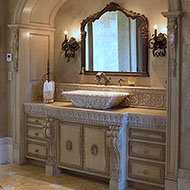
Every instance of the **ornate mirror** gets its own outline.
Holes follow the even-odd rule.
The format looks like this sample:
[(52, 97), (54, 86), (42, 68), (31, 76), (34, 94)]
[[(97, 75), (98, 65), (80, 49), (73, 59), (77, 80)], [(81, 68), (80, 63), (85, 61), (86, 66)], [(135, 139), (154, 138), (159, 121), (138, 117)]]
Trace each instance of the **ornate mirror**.
[(93, 15), (86, 18), (81, 24), (81, 35), (82, 39), (81, 44), (81, 60), (82, 62), (81, 73), (86, 74), (96, 74), (99, 70), (111, 75), (148, 76), (148, 49), (147, 45), (148, 41), (148, 20), (145, 16), (135, 12), (127, 10), (121, 7), (117, 4), (112, 2), (106, 6), (103, 10)]

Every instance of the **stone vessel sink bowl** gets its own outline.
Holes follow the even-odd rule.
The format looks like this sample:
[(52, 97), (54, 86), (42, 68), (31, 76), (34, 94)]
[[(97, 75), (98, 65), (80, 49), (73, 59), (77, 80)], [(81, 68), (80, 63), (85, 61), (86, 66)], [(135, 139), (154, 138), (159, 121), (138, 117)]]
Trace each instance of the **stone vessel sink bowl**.
[(123, 99), (129, 95), (128, 93), (113, 92), (107, 91), (92, 91), (79, 90), (75, 91), (65, 91), (61, 93), (66, 97), (67, 101), (71, 101), (73, 105), (77, 106), (78, 107), (95, 109), (99, 109), (103, 110), (108, 109), (112, 107), (116, 107)]

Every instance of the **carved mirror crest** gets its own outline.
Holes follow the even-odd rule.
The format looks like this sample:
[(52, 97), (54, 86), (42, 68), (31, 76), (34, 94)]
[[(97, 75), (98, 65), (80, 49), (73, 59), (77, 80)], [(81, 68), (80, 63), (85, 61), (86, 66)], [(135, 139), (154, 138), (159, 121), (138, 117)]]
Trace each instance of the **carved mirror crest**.
[(127, 10), (121, 7), (117, 3), (112, 2), (99, 12), (86, 18), (81, 24), (81, 64), (81, 73), (86, 74), (94, 74), (98, 72), (98, 71), (102, 71), (110, 75), (117, 75), (140, 76), (148, 76), (148, 46), (147, 48), (148, 40), (148, 19), (142, 14)]

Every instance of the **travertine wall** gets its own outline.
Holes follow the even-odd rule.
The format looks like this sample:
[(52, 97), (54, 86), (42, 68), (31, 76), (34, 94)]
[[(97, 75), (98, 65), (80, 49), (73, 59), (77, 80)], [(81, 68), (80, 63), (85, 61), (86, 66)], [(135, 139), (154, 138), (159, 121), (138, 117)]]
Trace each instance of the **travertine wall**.
[(6, 38), (6, 1), (2, 0), (0, 0), (0, 138), (3, 137), (7, 136), (8, 131), (7, 130), (7, 102), (8, 104), (7, 94), (8, 86), (7, 88), (8, 83), (7, 76), (7, 64), (5, 60), (5, 56)]
[[(61, 49), (61, 45), (64, 39), (64, 30), (67, 29), (69, 33), (69, 37), (74, 36), (80, 38), (80, 24), (87, 16), (91, 15), (104, 8), (106, 4), (110, 3), (111, 0), (87, 0), (70, 0), (65, 3), (59, 11), (56, 17), (55, 22), (56, 31), (55, 34), (55, 71), (57, 79), (57, 82), (87, 83), (95, 83), (94, 76), (80, 76), (79, 74), (81, 65), (80, 50), (77, 53), (76, 57), (67, 63), (63, 53)], [(149, 28), (150, 32), (149, 35), (151, 36), (153, 32), (153, 28), (154, 24), (158, 24), (158, 31), (161, 31), (161, 26), (166, 26), (167, 22), (166, 18), (161, 15), (161, 12), (167, 11), (167, 0), (151, 0), (151, 4), (148, 0), (115, 0), (115, 2), (129, 10), (132, 10), (144, 14), (148, 17), (150, 26)], [(142, 78), (137, 78), (137, 85), (145, 86), (158, 87), (165, 87), (165, 81), (167, 78), (167, 69), (166, 71), (167, 63), (167, 57), (161, 58), (154, 58), (150, 50), (149, 59), (149, 69), (150, 77)], [(118, 77), (112, 77), (112, 83), (117, 83)]]
[(180, 164), (180, 168), (183, 168), (190, 169), (190, 148), (189, 150), (190, 144), (190, 122), (189, 118), (190, 110), (190, 86), (189, 82), (190, 78), (190, 26), (189, 22), (190, 18), (190, 1), (188, 0), (181, 0), (183, 13), (182, 22), (182, 34), (181, 53), (182, 51), (181, 60), (181, 89), (181, 145)]

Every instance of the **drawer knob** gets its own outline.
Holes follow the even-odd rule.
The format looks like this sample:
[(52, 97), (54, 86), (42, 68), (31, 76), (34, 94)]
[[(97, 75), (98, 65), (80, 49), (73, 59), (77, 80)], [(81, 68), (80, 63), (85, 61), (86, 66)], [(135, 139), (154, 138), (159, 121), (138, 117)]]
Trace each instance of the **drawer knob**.
[(98, 154), (98, 149), (97, 145), (93, 144), (91, 147), (91, 154), (95, 156)]
[(66, 146), (66, 150), (71, 151), (72, 149), (72, 143), (69, 139), (66, 143), (65, 148)]
[(39, 133), (37, 132), (36, 131), (35, 136), (39, 136)]
[(144, 154), (148, 154), (150, 152), (146, 149), (142, 152), (144, 152)]
[(39, 150), (37, 149), (34, 150), (36, 151), (34, 152), (39, 153)]
[(39, 123), (39, 120), (35, 120), (35, 123)]
[(148, 174), (148, 170), (144, 170), (143, 173), (143, 174), (147, 175)]

